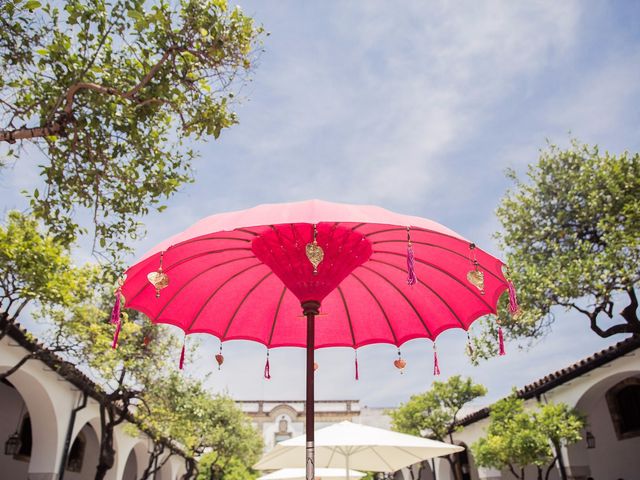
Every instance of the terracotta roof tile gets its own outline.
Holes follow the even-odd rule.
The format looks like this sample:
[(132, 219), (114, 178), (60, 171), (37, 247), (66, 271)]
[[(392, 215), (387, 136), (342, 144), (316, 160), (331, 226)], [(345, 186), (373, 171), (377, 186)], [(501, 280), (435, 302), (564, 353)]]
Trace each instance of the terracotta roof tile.
[[(517, 391), (518, 398), (528, 399), (539, 396), (548, 391), (556, 387), (610, 362), (635, 350), (640, 348), (640, 337), (636, 336), (632, 336), (573, 364), (549, 374), (523, 387)], [(466, 426), (489, 416), (490, 407), (485, 407), (457, 421), (457, 425), (462, 426)]]

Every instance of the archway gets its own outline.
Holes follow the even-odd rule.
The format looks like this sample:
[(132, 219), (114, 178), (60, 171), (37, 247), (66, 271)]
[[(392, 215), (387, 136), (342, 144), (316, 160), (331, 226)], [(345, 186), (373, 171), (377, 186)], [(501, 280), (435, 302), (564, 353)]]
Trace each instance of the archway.
[[(0, 412), (0, 438), (2, 450), (0, 454), (0, 471), (8, 478), (27, 478), (32, 446), (32, 433), (30, 415), (23, 398), (15, 387), (9, 381), (2, 381), (0, 385), (0, 404), (2, 408)], [(18, 439), (19, 443), (15, 448), (15, 454), (6, 454), (7, 443), (11, 437), (14, 442)]]
[(456, 460), (456, 464), (457, 478), (464, 480), (478, 480), (479, 476), (472, 453), (468, 446), (463, 442), (456, 442), (456, 444), (462, 446), (464, 450), (455, 454)]
[(95, 476), (99, 453), (99, 439), (93, 427), (87, 422), (80, 430), (71, 444), (67, 459), (64, 476), (65, 480), (92, 480)]
[(138, 472), (138, 463), (136, 457), (135, 449), (131, 449), (126, 462), (122, 478), (122, 480), (136, 480)]
[[(57, 471), (58, 454), (61, 446), (58, 413), (54, 405), (52, 389), (43, 384), (43, 380), (31, 374), (25, 366), (11, 375), (7, 381), (2, 383), (7, 400), (15, 409), (12, 419), (4, 423), (2, 428), (13, 430), (1, 438), (3, 450), (8, 437), (18, 429), (23, 436), (23, 443), (27, 444), (29, 430), (31, 434), (31, 448), (28, 456), (24, 446), (19, 458), (13, 458), (21, 462), (23, 468), (26, 464), (29, 474), (38, 473), (44, 473), (49, 474)], [(7, 369), (7, 365), (0, 365), (0, 372)], [(28, 412), (28, 421), (25, 421), (25, 412)], [(19, 425), (17, 420), (23, 411)], [(3, 451), (2, 456), (7, 457)], [(27, 478), (23, 476), (14, 478)], [(3, 413), (8, 411), (4, 408)]]
[(640, 451), (640, 435), (620, 436), (616, 429), (616, 410), (615, 405), (617, 392), (624, 391), (623, 386), (640, 383), (640, 370), (614, 373), (595, 384), (582, 395), (576, 404), (575, 408), (587, 417), (587, 424), (583, 433), (583, 440), (567, 447), (566, 452), (568, 473), (577, 478), (635, 478), (640, 464), (636, 453)]

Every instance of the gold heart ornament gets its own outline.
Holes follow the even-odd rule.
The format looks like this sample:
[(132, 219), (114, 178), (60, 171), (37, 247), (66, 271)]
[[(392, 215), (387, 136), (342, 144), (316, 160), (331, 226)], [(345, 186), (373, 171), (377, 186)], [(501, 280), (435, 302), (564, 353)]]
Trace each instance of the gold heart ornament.
[(481, 294), (485, 295), (484, 294), (484, 273), (479, 270), (472, 270), (467, 273), (467, 277), (468, 281), (480, 290)]
[(315, 240), (313, 243), (308, 243), (306, 246), (306, 255), (311, 264), (313, 265), (314, 269), (313, 271), (314, 275), (317, 274), (317, 267), (322, 261), (324, 257), (324, 253), (321, 247), (320, 247)]
[(157, 271), (149, 273), (147, 276), (148, 281), (155, 287), (156, 291), (156, 297), (159, 297), (160, 293), (160, 290), (166, 288), (169, 284), (169, 278), (161, 269)]

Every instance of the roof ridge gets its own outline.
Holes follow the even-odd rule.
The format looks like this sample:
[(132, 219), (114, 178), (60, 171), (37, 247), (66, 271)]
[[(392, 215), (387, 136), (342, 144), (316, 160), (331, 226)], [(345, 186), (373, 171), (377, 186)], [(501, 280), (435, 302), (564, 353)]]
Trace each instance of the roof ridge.
[[(594, 353), (587, 357), (577, 361), (570, 365), (548, 374), (524, 386), (516, 391), (517, 398), (527, 399), (538, 397), (544, 393), (558, 386), (610, 362), (635, 350), (640, 348), (640, 336), (632, 336)], [(462, 418), (455, 423), (459, 426), (466, 426), (489, 416), (491, 406), (480, 409)]]
[[(60, 376), (75, 386), (81, 391), (99, 402), (109, 401), (104, 390), (71, 362), (62, 358), (39, 341), (19, 323), (8, 320), (8, 315), (3, 312), (0, 316), (0, 331), (4, 330), (7, 336), (14, 340), (27, 351), (39, 354), (34, 359), (41, 361)], [(153, 437), (154, 435), (151, 429), (133, 415), (129, 409), (124, 412), (126, 420), (135, 425), (143, 432)], [(183, 450), (170, 439), (160, 437), (160, 441), (172, 451), (186, 458), (190, 458)], [(114, 403), (115, 407), (122, 412), (121, 406)]]

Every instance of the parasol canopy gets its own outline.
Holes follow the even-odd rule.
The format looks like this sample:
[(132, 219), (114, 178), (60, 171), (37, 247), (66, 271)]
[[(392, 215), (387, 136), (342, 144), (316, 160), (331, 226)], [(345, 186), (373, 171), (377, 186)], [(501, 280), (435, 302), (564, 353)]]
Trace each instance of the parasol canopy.
[[(348, 478), (354, 480), (364, 477), (365, 473), (354, 470), (350, 470), (347, 477), (344, 469), (332, 468), (316, 468), (315, 471), (318, 480), (326, 479), (339, 480), (344, 480)], [(305, 480), (305, 468), (284, 468), (257, 478), (257, 480)]]
[[(186, 333), (209, 333), (224, 341), (241, 339), (259, 342), (270, 348), (289, 346), (306, 347), (306, 324), (301, 319), (301, 303), (310, 300), (321, 302), (320, 315), (315, 328), (315, 348), (346, 346), (355, 348), (374, 343), (388, 343), (398, 346), (414, 338), (435, 338), (449, 328), (467, 329), (477, 317), (496, 312), (497, 299), (507, 287), (501, 261), (477, 248), (469, 241), (440, 224), (423, 218), (400, 215), (375, 206), (344, 205), (314, 200), (287, 204), (264, 205), (247, 210), (210, 216), (155, 247), (127, 271), (122, 291), (127, 307), (142, 311), (154, 322), (176, 325)], [(306, 245), (313, 245), (315, 225), (315, 242), (325, 253), (315, 272), (306, 254)], [(407, 249), (410, 244), (414, 254), (415, 285), (408, 285)], [(161, 270), (169, 285), (157, 291), (147, 276)], [(474, 283), (480, 276), (482, 281), (481, 288)]]
[[(515, 291), (503, 272), (503, 263), (453, 231), (429, 219), (397, 214), (376, 206), (350, 205), (312, 200), (303, 202), (263, 205), (250, 209), (207, 217), (183, 232), (159, 244), (128, 270), (116, 293), (116, 302), (111, 319), (116, 325), (113, 346), (117, 346), (121, 305), (144, 312), (153, 322), (175, 325), (186, 334), (209, 333), (222, 340), (253, 340), (270, 348), (291, 346), (306, 348), (306, 430), (307, 434), (306, 478), (314, 479), (314, 349), (341, 346), (356, 348), (375, 343), (401, 344), (416, 338), (436, 339), (439, 334), (450, 328), (468, 329), (475, 319), (496, 312), (498, 299), (504, 290), (509, 289), (511, 311), (517, 311)], [(397, 368), (403, 369), (406, 364), (398, 351)], [(434, 342), (434, 374), (439, 372)], [(268, 351), (264, 377), (270, 378)], [(215, 357), (220, 365), (224, 360), (221, 352)], [(184, 345), (179, 366), (184, 360)]]
[[(337, 424), (317, 430), (315, 434), (315, 461), (318, 466), (343, 469), (348, 468), (379, 472), (393, 472), (424, 460), (462, 451), (463, 447), (374, 427), (344, 421)], [(301, 435), (280, 443), (253, 467), (260, 470), (288, 467), (299, 463), (305, 448), (305, 436)]]

